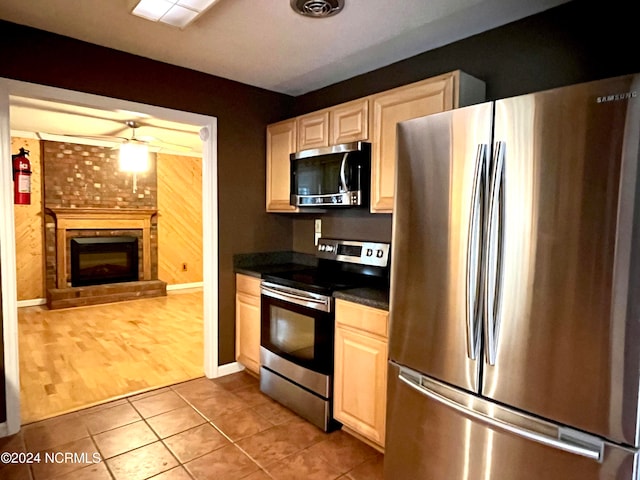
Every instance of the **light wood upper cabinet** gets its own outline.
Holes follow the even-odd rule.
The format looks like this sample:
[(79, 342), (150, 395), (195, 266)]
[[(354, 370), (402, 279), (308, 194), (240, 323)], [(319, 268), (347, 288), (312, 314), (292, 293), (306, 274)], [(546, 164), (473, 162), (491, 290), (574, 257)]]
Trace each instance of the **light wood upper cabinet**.
[(266, 200), (266, 211), (271, 212), (294, 212), (298, 209), (290, 204), (290, 154), (296, 151), (297, 144), (296, 139), (296, 120), (292, 119), (269, 125), (267, 129)]
[(325, 147), (345, 143), (367, 140), (369, 128), (368, 98), (342, 104), (326, 109), (301, 116), (297, 118), (298, 132), (298, 151), (308, 149)]
[(260, 357), (259, 353), (260, 345), (260, 317), (261, 313), (260, 298), (260, 279), (245, 275), (236, 274), (236, 360), (254, 373), (259, 374), (260, 362)]
[(334, 383), (334, 417), (347, 428), (384, 449), (385, 433), (388, 343), (387, 337), (389, 312), (337, 299), (336, 304), (336, 317)]
[(342, 104), (330, 109), (329, 114), (330, 136), (330, 144), (333, 145), (358, 141), (363, 141), (368, 139), (369, 131), (369, 126), (368, 109), (369, 103), (368, 99), (362, 99)]
[(329, 146), (329, 111), (326, 110), (302, 116), (297, 118), (298, 136), (298, 151), (309, 149), (325, 147)]
[(396, 137), (396, 126), (399, 122), (483, 101), (485, 93), (484, 82), (459, 71), (449, 73), (384, 92), (371, 97), (371, 112), (370, 117), (372, 150), (371, 167), (371, 213), (391, 213), (393, 208), (395, 185)]
[(290, 205), (289, 154), (298, 151), (357, 141), (367, 141), (371, 143), (371, 199), (370, 209), (372, 213), (391, 213), (393, 208), (395, 186), (396, 126), (399, 122), (485, 101), (485, 83), (461, 71), (457, 70), (442, 75), (314, 112), (289, 120), (268, 126), (267, 133), (267, 212), (296, 212), (300, 210)]

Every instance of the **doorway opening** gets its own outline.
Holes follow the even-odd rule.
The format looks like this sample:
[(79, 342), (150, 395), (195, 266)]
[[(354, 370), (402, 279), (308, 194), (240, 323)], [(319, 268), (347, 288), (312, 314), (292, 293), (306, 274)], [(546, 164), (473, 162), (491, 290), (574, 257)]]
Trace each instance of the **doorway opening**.
[[(210, 378), (218, 377), (217, 312), (217, 205), (216, 152), (217, 130), (216, 118), (212, 117), (88, 94), (4, 79), (0, 79), (0, 145), (2, 149), (2, 161), (6, 166), (11, 149), (11, 133), (10, 110), (12, 98), (26, 98), (38, 101), (55, 102), (111, 112), (126, 112), (163, 120), (191, 125), (197, 127), (202, 144), (202, 235), (203, 241), (202, 264), (203, 342), (204, 374)], [(0, 182), (2, 194), (0, 200), (1, 224), (0, 233), (0, 258), (2, 270), (2, 280), (5, 372), (6, 376), (7, 424), (0, 424), (0, 436), (17, 432), (20, 427), (20, 371), (18, 353), (18, 330), (15, 241), (16, 237), (13, 212), (12, 181), (10, 169), (0, 169)]]

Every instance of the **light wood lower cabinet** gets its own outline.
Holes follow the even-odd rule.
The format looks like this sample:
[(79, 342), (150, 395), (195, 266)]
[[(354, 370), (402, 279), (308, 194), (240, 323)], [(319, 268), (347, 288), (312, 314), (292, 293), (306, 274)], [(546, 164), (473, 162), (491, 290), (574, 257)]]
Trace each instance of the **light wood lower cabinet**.
[(349, 429), (384, 449), (386, 404), (388, 345), (387, 333), (389, 312), (337, 299), (336, 305), (335, 361), (334, 372), (334, 417)]
[(236, 274), (236, 360), (254, 373), (259, 374), (260, 362), (260, 357), (259, 353), (260, 345), (260, 323), (261, 319), (260, 292), (260, 279), (246, 275)]

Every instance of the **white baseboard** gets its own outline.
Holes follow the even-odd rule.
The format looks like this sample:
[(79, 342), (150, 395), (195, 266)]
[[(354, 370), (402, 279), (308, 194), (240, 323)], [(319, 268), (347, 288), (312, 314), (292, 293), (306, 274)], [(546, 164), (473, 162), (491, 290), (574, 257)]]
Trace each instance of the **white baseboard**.
[(244, 366), (237, 362), (230, 363), (218, 366), (217, 372), (217, 376), (219, 377), (228, 375), (239, 372), (244, 370), (245, 368)]
[(169, 291), (187, 289), (198, 288), (202, 288), (203, 286), (203, 282), (194, 282), (192, 283), (177, 284), (171, 285), (167, 285), (166, 290)]
[(25, 307), (43, 305), (47, 303), (47, 302), (46, 298), (37, 298), (39, 299), (20, 300), (16, 303), (18, 308)]

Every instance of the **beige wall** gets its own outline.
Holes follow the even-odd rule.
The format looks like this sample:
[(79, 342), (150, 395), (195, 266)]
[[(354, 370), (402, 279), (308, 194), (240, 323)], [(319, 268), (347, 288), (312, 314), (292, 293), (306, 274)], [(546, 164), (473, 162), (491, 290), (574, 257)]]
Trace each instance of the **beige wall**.
[[(169, 285), (203, 282), (202, 265), (202, 158), (162, 154), (158, 153), (157, 158), (158, 251), (158, 277)], [(182, 269), (186, 262), (187, 270)]]
[(40, 140), (34, 139), (11, 137), (11, 154), (18, 154), (20, 147), (24, 148), (30, 152), (29, 158), (32, 172), (31, 181), (31, 205), (14, 205), (16, 240), (17, 288), (18, 300), (27, 300), (45, 298), (44, 277), (44, 253), (41, 170), (41, 163)]

